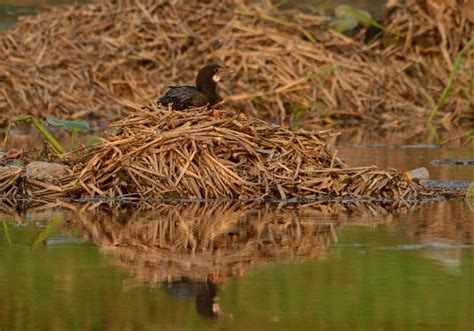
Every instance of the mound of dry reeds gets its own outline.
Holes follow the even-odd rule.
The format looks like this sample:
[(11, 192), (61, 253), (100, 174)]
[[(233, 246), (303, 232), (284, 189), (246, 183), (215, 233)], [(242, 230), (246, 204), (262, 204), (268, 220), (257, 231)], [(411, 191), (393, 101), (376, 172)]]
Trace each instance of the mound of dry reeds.
[(19, 168), (14, 168), (0, 165), (0, 199), (2, 200), (15, 199), (18, 195), (18, 185), (21, 180), (24, 173), (24, 168), (18, 167)]
[(74, 160), (73, 175), (63, 177), (58, 184), (46, 184), (38, 190), (29, 190), (33, 196), (125, 198), (155, 199), (178, 198), (205, 199), (225, 198), (248, 199), (270, 199), (338, 197), (345, 196), (357, 197), (408, 198), (417, 196), (422, 190), (415, 183), (406, 181), (394, 170), (380, 170), (373, 166), (352, 168), (327, 150), (325, 139), (332, 132), (322, 131), (291, 130), (256, 119), (250, 119), (224, 111), (217, 119), (206, 109), (183, 111), (174, 111), (153, 105), (135, 110), (129, 118), (116, 122), (112, 126), (117, 132), (108, 135), (83, 156)]
[(3, 122), (13, 115), (29, 113), (36, 115), (50, 114), (64, 118), (97, 118), (114, 119), (127, 113), (132, 106), (146, 103), (165, 91), (168, 85), (192, 82), (198, 68), (208, 62), (218, 61), (236, 69), (235, 77), (223, 87), (228, 97), (230, 107), (258, 116), (283, 121), (304, 119), (306, 124), (352, 124), (361, 121), (381, 124), (385, 129), (424, 124), (434, 108), (439, 109), (433, 120), (457, 125), (472, 119), (473, 94), (470, 73), (473, 69), (473, 47), (466, 50), (461, 60), (462, 66), (452, 75), (457, 58), (473, 33), (472, 6), (468, 0), (407, 0), (403, 6), (392, 11), (382, 23), (386, 28), (383, 38), (371, 44), (365, 44), (362, 37), (350, 38), (328, 29), (329, 16), (289, 12), (283, 13), (268, 5), (247, 5), (240, 1), (183, 1), (163, 2), (147, 1), (107, 1), (87, 5), (56, 8), (34, 17), (25, 18), (8, 33), (0, 36), (0, 117)]

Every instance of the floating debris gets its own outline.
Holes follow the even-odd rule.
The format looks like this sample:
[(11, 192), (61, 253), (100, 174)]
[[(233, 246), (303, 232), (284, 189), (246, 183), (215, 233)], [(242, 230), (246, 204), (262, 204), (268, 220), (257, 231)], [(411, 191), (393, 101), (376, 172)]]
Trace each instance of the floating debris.
[(468, 180), (452, 180), (448, 181), (428, 180), (422, 179), (421, 181), (420, 179), (420, 184), (424, 187), (429, 190), (432, 189), (444, 190), (453, 191), (457, 190), (466, 191), (473, 182)]
[(443, 159), (439, 160), (434, 160), (430, 162), (433, 165), (439, 165), (458, 166), (473, 166), (474, 164), (474, 160), (456, 160)]
[(408, 180), (418, 179), (423, 180), (428, 180), (430, 177), (428, 169), (424, 167), (420, 167), (420, 168), (413, 169), (404, 173), (403, 176)]
[(386, 250), (441, 250), (456, 250), (468, 248), (474, 248), (474, 245), (468, 244), (456, 244), (438, 243), (434, 243), (412, 244), (403, 244), (395, 246), (379, 247), (377, 249)]

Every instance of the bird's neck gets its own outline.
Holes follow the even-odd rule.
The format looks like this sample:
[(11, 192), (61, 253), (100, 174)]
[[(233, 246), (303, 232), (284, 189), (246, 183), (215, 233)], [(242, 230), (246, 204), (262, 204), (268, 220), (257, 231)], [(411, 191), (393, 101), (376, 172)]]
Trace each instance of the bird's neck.
[(213, 80), (212, 82), (198, 83), (197, 86), (198, 91), (205, 95), (207, 98), (209, 102), (210, 106), (212, 106), (218, 102), (220, 100), (216, 90), (217, 86), (217, 85)]

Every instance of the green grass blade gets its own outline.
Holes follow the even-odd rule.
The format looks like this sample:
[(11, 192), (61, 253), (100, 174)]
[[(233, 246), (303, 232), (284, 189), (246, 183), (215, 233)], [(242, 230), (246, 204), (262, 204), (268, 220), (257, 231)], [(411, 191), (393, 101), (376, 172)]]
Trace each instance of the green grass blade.
[(12, 244), (11, 237), (9, 231), (8, 226), (5, 220), (3, 220), (3, 224), (5, 235), (6, 238), (10, 247), (12, 246)]
[(38, 248), (41, 244), (51, 236), (59, 232), (59, 229), (61, 225), (62, 221), (60, 217), (57, 217), (49, 221), (45, 229), (40, 232), (35, 239), (32, 245), (34, 249)]
[(436, 104), (432, 110), (427, 123), (431, 124), (438, 111), (441, 109), (446, 102), (452, 92), (452, 86), (459, 70), (461, 66), (464, 55), (474, 44), (474, 37), (472, 37), (468, 43), (464, 47), (457, 55), (454, 62), (452, 69), (449, 76), (447, 84)]
[(46, 128), (34, 117), (32, 115), (30, 119), (32, 123), (40, 132), (51, 145), (53, 148), (59, 155), (61, 158), (65, 153), (65, 151), (61, 144), (46, 130)]
[(57, 153), (61, 158), (65, 155), (65, 151), (61, 144), (51, 135), (41, 123), (38, 119), (31, 115), (21, 115), (23, 116), (18, 116), (11, 119), (8, 124), (3, 142), (2, 149), (6, 145), (7, 139), (13, 123), (16, 123), (26, 121), (30, 121), (39, 131), (50, 144)]

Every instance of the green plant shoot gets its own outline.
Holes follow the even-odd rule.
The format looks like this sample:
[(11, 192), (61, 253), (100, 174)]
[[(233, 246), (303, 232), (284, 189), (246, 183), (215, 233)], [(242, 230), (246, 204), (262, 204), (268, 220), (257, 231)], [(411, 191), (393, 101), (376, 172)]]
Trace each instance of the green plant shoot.
[(3, 143), (3, 148), (5, 145), (11, 128), (13, 124), (26, 121), (30, 121), (32, 125), (38, 129), (38, 130), (44, 137), (56, 152), (61, 159), (65, 155), (65, 151), (61, 144), (55, 139), (53, 135), (51, 135), (41, 123), (38, 119), (31, 115), (21, 115), (23, 116), (18, 116), (11, 119), (7, 127)]

